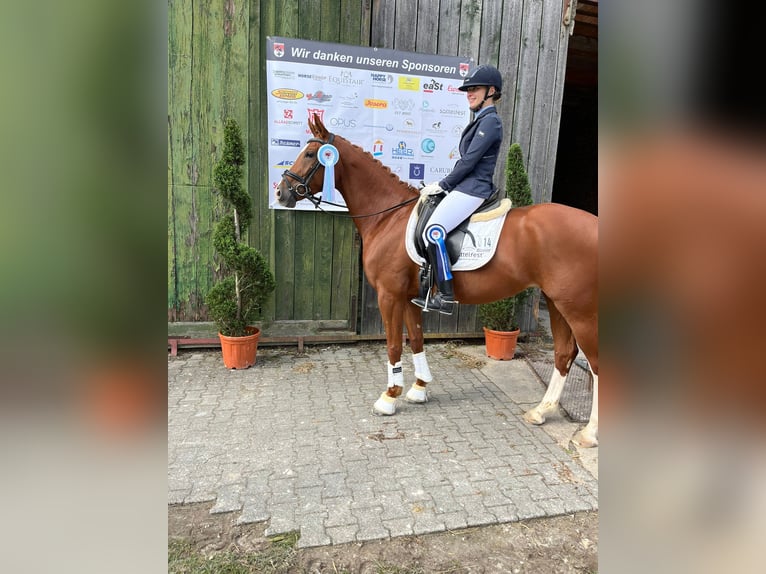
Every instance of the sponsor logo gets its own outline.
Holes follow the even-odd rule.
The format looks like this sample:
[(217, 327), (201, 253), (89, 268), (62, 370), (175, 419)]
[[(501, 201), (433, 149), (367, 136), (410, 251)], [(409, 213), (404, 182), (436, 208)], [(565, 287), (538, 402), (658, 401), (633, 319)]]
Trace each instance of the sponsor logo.
[(384, 152), (384, 143), (382, 139), (377, 139), (373, 142), (372, 153), (373, 157), (379, 157), (383, 156)]
[(437, 175), (442, 175), (450, 173), (452, 170), (452, 168), (446, 167), (430, 167), (429, 169), (429, 173), (432, 174)]
[(432, 78), (431, 81), (423, 83), (423, 92), (428, 93), (432, 93), (444, 90), (443, 89), (443, 83), (438, 82)]
[(416, 128), (416, 125), (413, 119), (408, 118), (404, 120), (403, 124), (403, 128), (412, 130)]
[(458, 159), (460, 156), (459, 152), (457, 148), (453, 148), (450, 152), (448, 156), (449, 159), (452, 160)]
[(270, 138), (270, 146), (289, 147), (296, 147), (301, 148), (301, 141), (297, 140), (278, 138)]
[(430, 129), (431, 129), (435, 131), (441, 131), (442, 127), (442, 122), (440, 121), (438, 121), (431, 124)]
[(303, 122), (294, 119), (294, 111), (291, 109), (283, 109), (282, 119), (276, 119), (272, 122), (277, 125), (287, 125), (300, 126)]
[(462, 93), (457, 87), (451, 84), (447, 86), (447, 92), (452, 94), (463, 95), (463, 91)]
[(358, 108), (357, 102), (358, 98), (358, 95), (355, 91), (353, 94), (345, 96), (340, 96), (340, 103), (341, 107), (354, 109)]
[(328, 79), (329, 82), (337, 85), (348, 86), (360, 86), (364, 81), (360, 79), (354, 79), (352, 72), (348, 71), (341, 71), (339, 76), (329, 76)]
[(424, 153), (430, 154), (434, 152), (436, 146), (434, 140), (430, 138), (427, 138), (421, 141), (421, 148)]
[(389, 123), (384, 126), (382, 125), (365, 124), (364, 127), (371, 128), (381, 129), (385, 129), (387, 131), (393, 131), (394, 129), (394, 125)]
[(316, 81), (325, 81), (328, 77), (323, 75), (312, 74), (298, 73), (297, 77), (303, 79), (308, 79)]
[(398, 88), (401, 90), (420, 91), (420, 86), (418, 78), (414, 77), (400, 76), (398, 79)]
[(285, 52), (284, 43), (274, 43), (273, 50), (274, 55), (279, 58), (283, 57)]
[(278, 169), (283, 171), (292, 167), (294, 162), (291, 160), (282, 160), (273, 166), (274, 169)]
[(310, 93), (306, 94), (307, 100), (320, 103), (324, 103), (329, 101), (332, 99), (332, 95), (326, 93), (320, 90), (314, 93)]
[(374, 84), (379, 85), (390, 86), (394, 80), (393, 75), (377, 72), (371, 72), (370, 76)]
[(271, 94), (275, 97), (279, 99), (286, 100), (298, 100), (304, 97), (303, 93), (297, 90), (288, 88), (280, 88), (272, 91)]
[(470, 65), (471, 64), (465, 63), (460, 63), (459, 66), (459, 73), (461, 77), (466, 77), (468, 73)]
[(397, 145), (391, 152), (392, 158), (398, 159), (409, 158), (414, 158), (414, 149), (407, 147), (407, 143), (402, 139)]
[(410, 98), (394, 98), (392, 101), (392, 106), (397, 114), (401, 113), (402, 114), (412, 112), (415, 106), (415, 101)]
[(318, 118), (322, 121), (324, 121), (324, 114), (325, 110), (324, 109), (312, 108), (308, 108), (307, 111), (308, 117), (310, 120), (314, 116), (318, 116)]
[(455, 125), (452, 129), (452, 132), (454, 136), (461, 136), (463, 131), (464, 127), (459, 125)]
[(329, 123), (331, 127), (352, 128), (357, 128), (357, 120), (353, 119), (341, 117), (333, 117), (329, 119)]
[(432, 113), (436, 110), (432, 109), (431, 105), (427, 100), (423, 100), (421, 104), (421, 111), (424, 112)]
[(464, 117), (466, 114), (466, 110), (462, 109), (458, 109), (457, 106), (454, 108), (440, 108), (439, 113), (444, 116), (457, 117)]
[(410, 163), (409, 166), (409, 179), (419, 179), (424, 177), (425, 169), (425, 165), (421, 163)]
[(290, 79), (294, 79), (296, 75), (295, 72), (282, 70), (273, 70), (272, 75), (277, 78)]
[(388, 109), (388, 101), (384, 100), (374, 99), (369, 98), (364, 100), (364, 107), (375, 109)]

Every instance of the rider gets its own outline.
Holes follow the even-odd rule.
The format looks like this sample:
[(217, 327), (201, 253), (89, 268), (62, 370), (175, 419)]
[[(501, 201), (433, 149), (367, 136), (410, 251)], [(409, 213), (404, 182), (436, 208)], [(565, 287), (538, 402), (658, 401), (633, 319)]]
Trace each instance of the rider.
[(503, 135), (502, 123), (493, 103), (501, 98), (502, 76), (494, 66), (483, 65), (474, 69), (458, 89), (466, 92), (470, 109), (475, 115), (473, 121), (463, 130), (459, 146), (460, 158), (455, 164), (452, 171), (440, 181), (428, 185), (421, 190), (422, 194), (448, 193), (436, 208), (429, 219), (423, 235), (429, 260), (437, 275), (438, 292), (432, 298), (416, 297), (411, 302), (427, 311), (435, 310), (451, 316), (456, 303), (453, 292), (451, 266), (445, 243), (447, 234), (469, 217), (488, 198), (494, 193), (493, 176)]

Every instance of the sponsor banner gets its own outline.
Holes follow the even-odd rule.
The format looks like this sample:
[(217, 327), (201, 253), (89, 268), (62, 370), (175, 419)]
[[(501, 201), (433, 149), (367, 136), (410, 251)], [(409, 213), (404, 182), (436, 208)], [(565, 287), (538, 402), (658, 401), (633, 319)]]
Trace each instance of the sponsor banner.
[[(464, 93), (457, 90), (473, 65), (471, 59), (276, 37), (268, 37), (266, 45), (266, 66), (268, 109), (270, 208), (281, 209), (273, 195), (285, 170), (290, 168), (300, 150), (312, 136), (308, 128), (308, 118), (313, 115), (319, 116), (327, 128), (362, 148), (391, 169), (399, 178), (415, 186), (439, 180), (450, 171), (459, 157), (457, 150), (461, 132), (471, 119)], [(326, 210), (345, 210), (342, 195), (333, 190), (332, 197), (339, 207), (321, 205)], [(304, 201), (297, 204), (296, 209), (315, 210), (311, 203)]]

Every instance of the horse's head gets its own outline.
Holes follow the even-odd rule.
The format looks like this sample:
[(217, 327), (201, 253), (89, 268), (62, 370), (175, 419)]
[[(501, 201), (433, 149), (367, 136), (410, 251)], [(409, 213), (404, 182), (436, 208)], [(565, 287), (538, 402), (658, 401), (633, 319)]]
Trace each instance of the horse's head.
[(321, 176), (317, 177), (318, 171), (322, 168), (317, 153), (322, 144), (333, 143), (334, 137), (326, 128), (318, 116), (313, 115), (309, 118), (308, 125), (314, 137), (310, 139), (298, 155), (290, 169), (283, 172), (281, 181), (275, 192), (275, 196), (279, 204), (285, 207), (291, 208), (295, 206), (296, 202), (302, 199), (308, 199), (316, 203), (318, 201), (312, 196), (322, 190), (323, 180)]

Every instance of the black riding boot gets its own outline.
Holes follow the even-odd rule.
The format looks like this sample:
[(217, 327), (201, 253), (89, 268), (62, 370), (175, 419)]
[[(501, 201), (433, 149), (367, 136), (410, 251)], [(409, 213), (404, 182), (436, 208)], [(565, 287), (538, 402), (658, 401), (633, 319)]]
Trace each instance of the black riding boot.
[(451, 316), (457, 303), (454, 298), (452, 279), (439, 280), (438, 278), (447, 275), (451, 277), (451, 273), (449, 269), (443, 270), (438, 267), (439, 260), (437, 251), (438, 247), (431, 243), (428, 247), (427, 252), (432, 269), (437, 270), (437, 282), (439, 291), (431, 297), (429, 292), (422, 296), (412, 299), (411, 302), (420, 307), (425, 311), (438, 311), (443, 314)]

